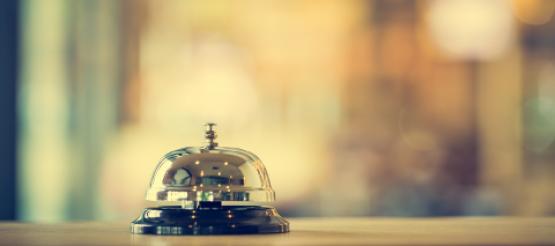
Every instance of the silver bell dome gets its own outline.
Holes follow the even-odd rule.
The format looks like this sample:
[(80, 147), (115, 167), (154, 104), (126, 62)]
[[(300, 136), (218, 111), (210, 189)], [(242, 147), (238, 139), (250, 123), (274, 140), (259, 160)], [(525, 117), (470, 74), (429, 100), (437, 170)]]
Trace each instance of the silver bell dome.
[(215, 124), (208, 122), (205, 136), (209, 142), (203, 147), (186, 147), (172, 151), (166, 154), (158, 164), (151, 179), (149, 188), (145, 199), (152, 201), (177, 201), (181, 202), (230, 201), (253, 202), (269, 202), (274, 201), (275, 197), (267, 172), (261, 160), (251, 152), (237, 148), (219, 147), (215, 140), (217, 136), (214, 131)]

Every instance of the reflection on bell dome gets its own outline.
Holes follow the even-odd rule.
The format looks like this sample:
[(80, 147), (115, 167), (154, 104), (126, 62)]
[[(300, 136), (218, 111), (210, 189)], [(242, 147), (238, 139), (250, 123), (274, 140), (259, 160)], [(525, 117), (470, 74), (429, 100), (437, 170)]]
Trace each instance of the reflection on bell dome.
[(275, 196), (265, 168), (259, 158), (247, 151), (235, 148), (216, 147), (210, 148), (187, 147), (167, 153), (159, 163), (150, 182), (150, 187), (147, 193), (147, 200), (156, 201), (239, 201), (268, 202), (273, 201)]

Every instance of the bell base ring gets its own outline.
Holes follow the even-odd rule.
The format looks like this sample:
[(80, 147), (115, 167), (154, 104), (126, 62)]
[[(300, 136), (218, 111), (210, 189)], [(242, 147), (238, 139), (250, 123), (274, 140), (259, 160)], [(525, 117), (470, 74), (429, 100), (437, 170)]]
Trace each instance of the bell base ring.
[(191, 209), (186, 209), (179, 206), (161, 206), (163, 207), (146, 208), (141, 215), (141, 216), (131, 223), (130, 229), (132, 233), (139, 234), (168, 235), (199, 235), (244, 234), (284, 233), (289, 231), (289, 222), (278, 214), (275, 208), (268, 206), (202, 206)]

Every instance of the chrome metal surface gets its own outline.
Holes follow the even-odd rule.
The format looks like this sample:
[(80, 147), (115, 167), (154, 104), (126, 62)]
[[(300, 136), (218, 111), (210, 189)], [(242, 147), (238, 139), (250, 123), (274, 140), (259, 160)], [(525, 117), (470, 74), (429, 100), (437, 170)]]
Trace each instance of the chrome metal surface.
[(276, 198), (270, 183), (267, 172), (261, 160), (252, 153), (238, 148), (218, 147), (214, 140), (216, 135), (213, 129), (214, 124), (209, 124), (206, 133), (209, 143), (206, 147), (187, 147), (172, 151), (165, 155), (158, 165), (151, 179), (150, 185), (145, 199), (153, 201), (234, 201), (257, 202), (271, 202)]
[(268, 206), (232, 206), (189, 209), (182, 209), (178, 206), (165, 206), (154, 208), (146, 208), (138, 219), (132, 222), (130, 228), (132, 233), (139, 234), (170, 235), (208, 235), (231, 234), (249, 234), (272, 233), (283, 233), (289, 231), (289, 222), (284, 218), (280, 216), (275, 208)]
[(218, 146), (218, 143), (214, 141), (217, 137), (216, 132), (215, 134), (214, 127), (217, 125), (214, 123), (209, 123), (205, 124), (207, 128), (205, 132), (205, 137), (207, 140), (208, 145), (205, 148), (211, 150)]

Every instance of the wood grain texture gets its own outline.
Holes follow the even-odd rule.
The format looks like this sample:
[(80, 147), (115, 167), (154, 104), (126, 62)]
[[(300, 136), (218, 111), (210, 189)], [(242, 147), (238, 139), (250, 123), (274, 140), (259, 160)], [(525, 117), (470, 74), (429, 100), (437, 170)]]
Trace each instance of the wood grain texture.
[(379, 218), (334, 218), (290, 219), (292, 232), (284, 234), (228, 236), (151, 236), (130, 234), (128, 230), (128, 223), (108, 223), (96, 222), (48, 224), (0, 223), (0, 245), (158, 245), (162, 246), (179, 245), (329, 245), (555, 245), (555, 218), (482, 218), (465, 217), (461, 218), (403, 219)]

